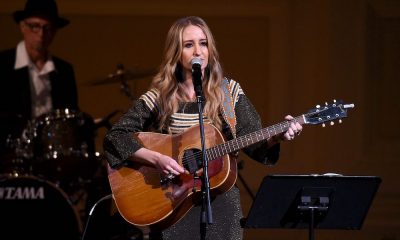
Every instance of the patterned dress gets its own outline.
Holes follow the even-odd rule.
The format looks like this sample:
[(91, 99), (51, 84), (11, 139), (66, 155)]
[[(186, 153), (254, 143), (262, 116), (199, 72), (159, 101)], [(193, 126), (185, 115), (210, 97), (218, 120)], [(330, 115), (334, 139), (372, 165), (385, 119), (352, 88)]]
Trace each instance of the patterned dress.
[[(175, 224), (161, 233), (155, 233), (151, 235), (152, 239), (170, 239), (172, 240), (201, 239), (201, 233), (206, 233), (206, 239), (215, 240), (242, 239), (242, 229), (240, 225), (240, 219), (243, 217), (240, 202), (239, 189), (235, 186), (228, 191), (213, 198), (211, 202), (212, 214), (214, 223), (209, 225), (204, 224), (200, 224), (201, 205), (196, 205), (180, 220)], [(151, 131), (157, 128), (157, 121), (158, 107), (156, 103), (158, 92), (156, 89), (151, 89), (141, 96), (134, 104), (108, 132), (104, 140), (104, 148), (105, 154), (109, 163), (112, 168), (117, 168), (124, 165), (129, 157), (142, 146), (132, 137), (132, 132)], [(236, 128), (236, 135), (239, 136), (254, 132), (262, 128), (260, 117), (254, 107), (244, 93), (238, 82), (229, 79), (229, 89), (233, 100), (237, 123)], [(198, 124), (198, 111), (196, 102), (182, 102), (177, 112), (171, 116), (168, 132), (172, 134), (182, 133), (191, 126)], [(268, 148), (266, 141), (262, 141), (242, 149), (248, 156), (257, 161), (267, 165), (274, 165), (279, 157), (280, 144)], [(233, 135), (229, 125), (223, 120), (221, 132), (227, 140), (232, 139)], [(204, 123), (211, 123), (207, 117), (203, 117)]]

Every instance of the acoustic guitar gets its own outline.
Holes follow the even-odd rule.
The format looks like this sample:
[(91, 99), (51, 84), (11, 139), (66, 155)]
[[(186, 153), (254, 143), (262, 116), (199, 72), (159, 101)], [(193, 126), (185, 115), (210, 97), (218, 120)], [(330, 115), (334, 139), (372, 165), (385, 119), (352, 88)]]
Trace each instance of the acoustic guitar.
[[(171, 135), (149, 132), (142, 132), (134, 133), (132, 137), (136, 139), (145, 147), (171, 157), (187, 170), (184, 174), (171, 178), (167, 178), (152, 166), (131, 162), (127, 165), (118, 169), (112, 169), (108, 166), (108, 177), (116, 207), (123, 218), (130, 223), (144, 230), (162, 230), (177, 222), (197, 203), (201, 202), (201, 191), (203, 171), (200, 132), (199, 126), (193, 126), (181, 134)], [(297, 117), (290, 121), (284, 121), (249, 134), (226, 141), (218, 129), (209, 124), (204, 124), (205, 142), (206, 148), (205, 152), (208, 163), (208, 172), (211, 196), (215, 196), (229, 190), (235, 183), (237, 176), (237, 166), (235, 157), (231, 156), (234, 152), (288, 130), (292, 120), (304, 125), (308, 124), (315, 125), (329, 122), (338, 119), (340, 123), (342, 118), (347, 117), (347, 109), (353, 108), (355, 104), (345, 104), (335, 101), (331, 104), (317, 107), (304, 114)]]

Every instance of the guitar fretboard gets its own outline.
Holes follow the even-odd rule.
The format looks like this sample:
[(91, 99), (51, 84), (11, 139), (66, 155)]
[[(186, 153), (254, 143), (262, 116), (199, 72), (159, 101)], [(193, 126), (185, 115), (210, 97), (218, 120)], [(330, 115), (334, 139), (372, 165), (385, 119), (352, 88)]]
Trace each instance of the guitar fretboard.
[(210, 148), (206, 150), (206, 153), (208, 160), (216, 159), (230, 153), (234, 152), (251, 145), (286, 131), (288, 130), (292, 122), (298, 122), (301, 124), (305, 124), (304, 115), (296, 117), (292, 120), (279, 123), (259, 130), (245, 135), (231, 140), (219, 145)]

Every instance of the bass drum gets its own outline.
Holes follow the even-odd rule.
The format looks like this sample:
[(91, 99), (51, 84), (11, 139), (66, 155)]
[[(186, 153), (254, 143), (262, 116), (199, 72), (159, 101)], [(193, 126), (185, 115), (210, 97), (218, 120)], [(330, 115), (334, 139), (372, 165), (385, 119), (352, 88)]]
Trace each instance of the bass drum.
[(53, 184), (45, 180), (32, 176), (12, 177), (2, 176), (0, 180), (0, 209), (1, 215), (0, 219), (1, 233), (4, 236), (8, 236), (9, 239), (40, 239), (77, 240), (81, 238), (82, 230), (82, 225), (77, 212), (70, 203), (65, 193)]
[(30, 125), (29, 135), (33, 137), (32, 141), (33, 149), (32, 149), (34, 158), (32, 162), (33, 175), (41, 176), (53, 182), (56, 182), (62, 185), (65, 183), (72, 184), (78, 184), (81, 182), (89, 181), (99, 166), (99, 160), (96, 156), (95, 151), (95, 127), (94, 120), (87, 114), (83, 112), (66, 109), (59, 109), (34, 119), (34, 123)]

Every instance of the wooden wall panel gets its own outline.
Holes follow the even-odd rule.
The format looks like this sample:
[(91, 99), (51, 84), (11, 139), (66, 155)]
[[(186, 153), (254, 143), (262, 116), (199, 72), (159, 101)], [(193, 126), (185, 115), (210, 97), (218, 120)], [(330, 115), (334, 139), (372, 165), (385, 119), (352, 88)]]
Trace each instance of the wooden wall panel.
[[(325, 240), (332, 239), (394, 240), (400, 238), (400, 196), (397, 177), (399, 166), (399, 131), (395, 125), (400, 113), (398, 101), (400, 9), (398, 1), (348, 0), (234, 1), (204, 1), (194, 7), (181, 0), (143, 2), (122, 0), (106, 1), (59, 0), (60, 13), (71, 20), (71, 25), (59, 32), (52, 47), (54, 53), (65, 58), (74, 64), (77, 76), (81, 109), (95, 118), (101, 118), (115, 110), (125, 111), (130, 106), (130, 100), (120, 92), (119, 82), (93, 86), (93, 81), (100, 80), (114, 71), (118, 63), (124, 64), (126, 68), (136, 71), (158, 68), (167, 30), (173, 21), (184, 15), (199, 15), (207, 21), (215, 36), (226, 75), (239, 81), (263, 119), (263, 125), (268, 126), (281, 121), (286, 114), (299, 115), (318, 104), (338, 99), (355, 103), (355, 109), (349, 110), (349, 116), (341, 125), (337, 124), (331, 127), (306, 126), (301, 136), (293, 142), (283, 143), (280, 162), (272, 167), (265, 167), (241, 154), (240, 159), (244, 166), (240, 173), (246, 182), (237, 181), (242, 193), (243, 208), (245, 215), (253, 201), (245, 188), (246, 183), (254, 194), (265, 174), (302, 174), (334, 172), (349, 175), (375, 175), (383, 177), (383, 182), (361, 231), (317, 231), (317, 239)], [(23, 8), (24, 0), (0, 1), (0, 49), (14, 47), (19, 38), (19, 34), (10, 16), (13, 10)], [(307, 230), (253, 230), (245, 230), (245, 239), (307, 239)], [(128, 81), (135, 98), (146, 90), (151, 80), (151, 76)], [(96, 141), (99, 152), (106, 129), (99, 129)]]
[(371, 1), (368, 5), (367, 24), (368, 28), (367, 35), (367, 74), (365, 87), (366, 93), (365, 103), (368, 107), (365, 116), (362, 167), (364, 171), (373, 173), (382, 176), (383, 182), (379, 193), (377, 197), (375, 207), (371, 212), (371, 225), (386, 231), (386, 236), (396, 239), (400, 237), (400, 231), (397, 229), (400, 224), (400, 200), (399, 202), (400, 192), (398, 187), (398, 170), (400, 167), (399, 158), (400, 141), (398, 138), (400, 132), (397, 128), (393, 128), (391, 122), (400, 117), (400, 96), (397, 90), (400, 86), (399, 79), (400, 75), (398, 71), (400, 64), (400, 59), (399, 55), (400, 47), (400, 5), (390, 1), (385, 3), (378, 1)]

